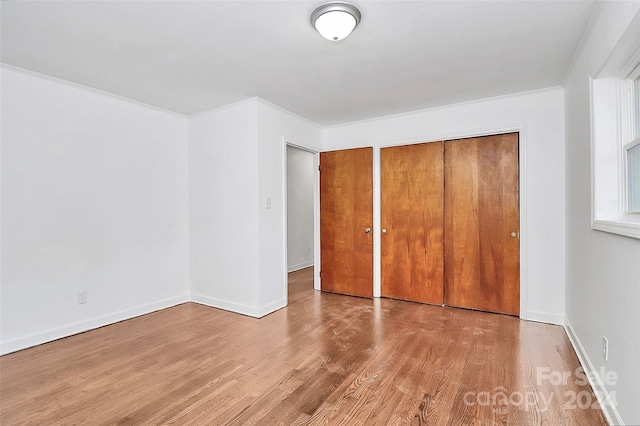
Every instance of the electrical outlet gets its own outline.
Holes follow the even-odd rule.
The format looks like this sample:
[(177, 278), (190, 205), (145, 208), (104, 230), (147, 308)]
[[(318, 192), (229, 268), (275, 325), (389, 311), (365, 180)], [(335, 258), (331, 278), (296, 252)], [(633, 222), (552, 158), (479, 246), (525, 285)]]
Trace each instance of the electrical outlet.
[(87, 303), (87, 291), (82, 291), (78, 293), (78, 304), (83, 304)]
[(608, 360), (608, 355), (609, 351), (608, 344), (608, 340), (604, 335), (603, 338), (603, 356), (605, 360)]
[(307, 254), (311, 254), (311, 250), (309, 247), (307, 250)]

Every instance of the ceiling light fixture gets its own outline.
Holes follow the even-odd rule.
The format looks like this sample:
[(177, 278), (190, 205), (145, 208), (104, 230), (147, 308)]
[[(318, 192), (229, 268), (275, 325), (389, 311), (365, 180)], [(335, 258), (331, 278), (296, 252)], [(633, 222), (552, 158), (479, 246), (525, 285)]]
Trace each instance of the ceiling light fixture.
[(326, 39), (332, 41), (338, 41), (344, 39), (354, 30), (361, 20), (361, 13), (356, 7), (348, 3), (338, 1), (331, 2), (319, 7), (312, 12), (311, 17), (311, 22), (315, 29)]

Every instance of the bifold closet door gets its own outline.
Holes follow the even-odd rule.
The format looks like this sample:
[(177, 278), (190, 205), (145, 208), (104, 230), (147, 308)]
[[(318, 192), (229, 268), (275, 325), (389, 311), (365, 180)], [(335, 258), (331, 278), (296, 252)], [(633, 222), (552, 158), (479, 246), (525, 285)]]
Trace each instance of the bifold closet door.
[(429, 143), (383, 148), (381, 154), (381, 296), (434, 304), (443, 304), (443, 232), (444, 146), (442, 142)]
[(343, 294), (367, 297), (373, 297), (373, 234), (372, 230), (373, 218), (373, 181), (372, 177), (373, 161), (373, 148), (361, 148), (320, 153), (320, 200), (321, 290)]
[(445, 142), (445, 289), (445, 304), (454, 306), (515, 315), (519, 315), (519, 217), (518, 134), (507, 134)]

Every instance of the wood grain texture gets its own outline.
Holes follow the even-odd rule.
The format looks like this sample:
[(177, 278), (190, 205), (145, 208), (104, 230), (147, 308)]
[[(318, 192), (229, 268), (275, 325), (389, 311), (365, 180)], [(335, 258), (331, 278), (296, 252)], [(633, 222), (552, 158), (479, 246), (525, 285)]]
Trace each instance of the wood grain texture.
[(360, 148), (338, 151), (324, 152), (320, 154), (320, 233), (321, 255), (321, 289), (325, 291), (365, 297), (373, 297), (373, 232), (365, 233), (365, 228), (372, 228), (373, 222), (372, 174), (373, 170), (373, 148)]
[[(290, 274), (289, 306), (259, 320), (193, 303), (189, 303), (0, 357), (0, 424), (5, 425), (167, 425), (517, 425), (606, 425), (590, 386), (575, 379), (579, 364), (562, 327), (523, 321), (509, 316), (387, 299), (366, 299), (313, 291), (312, 268)], [(538, 375), (538, 368), (572, 374), (566, 383), (551, 382)], [(584, 409), (572, 405), (572, 395), (581, 394)]]
[[(450, 141), (445, 142), (445, 301), (447, 305), (515, 315), (519, 315), (519, 205), (518, 172), (518, 133)], [(512, 231), (516, 233), (516, 238), (511, 236)]]
[(381, 227), (387, 231), (381, 234), (381, 296), (434, 304), (443, 304), (443, 236), (444, 146), (442, 142), (429, 143), (385, 148), (381, 149)]

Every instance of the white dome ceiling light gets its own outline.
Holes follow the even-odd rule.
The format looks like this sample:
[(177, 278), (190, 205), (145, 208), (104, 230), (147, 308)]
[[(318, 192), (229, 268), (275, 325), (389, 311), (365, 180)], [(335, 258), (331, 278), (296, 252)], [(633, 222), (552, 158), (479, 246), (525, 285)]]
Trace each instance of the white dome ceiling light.
[(319, 7), (312, 12), (311, 17), (311, 22), (315, 29), (326, 39), (332, 41), (339, 41), (345, 38), (354, 30), (361, 20), (361, 12), (354, 6), (344, 2), (337, 1), (331, 2)]

